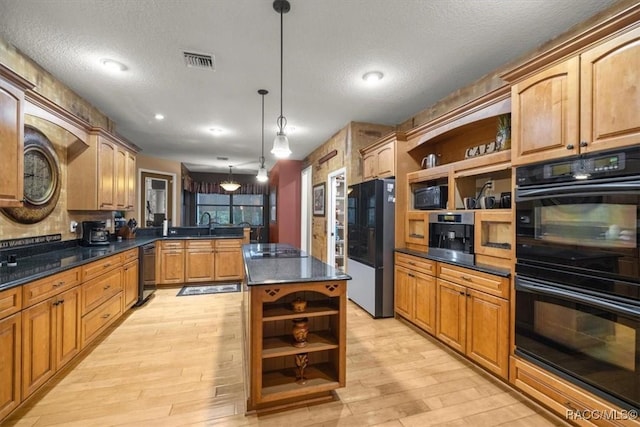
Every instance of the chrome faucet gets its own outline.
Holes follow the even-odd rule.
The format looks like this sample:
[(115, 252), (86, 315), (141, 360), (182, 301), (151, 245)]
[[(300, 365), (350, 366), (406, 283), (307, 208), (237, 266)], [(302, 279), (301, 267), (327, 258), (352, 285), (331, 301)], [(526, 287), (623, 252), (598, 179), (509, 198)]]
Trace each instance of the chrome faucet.
[(201, 216), (200, 220), (200, 224), (205, 224), (204, 220), (205, 216), (209, 219), (208, 220), (206, 223), (208, 225), (212, 224), (211, 223), (211, 216), (209, 212), (204, 212)]

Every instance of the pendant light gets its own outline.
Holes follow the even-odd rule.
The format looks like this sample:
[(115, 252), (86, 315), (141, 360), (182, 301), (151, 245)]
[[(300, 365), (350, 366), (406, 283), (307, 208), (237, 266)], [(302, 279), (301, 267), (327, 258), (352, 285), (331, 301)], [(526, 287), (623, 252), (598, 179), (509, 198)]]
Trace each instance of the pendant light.
[(262, 96), (262, 142), (261, 149), (260, 166), (256, 179), (260, 182), (264, 182), (268, 181), (268, 177), (267, 172), (265, 167), (264, 146), (264, 96), (269, 93), (266, 89), (261, 89), (257, 91)]
[(221, 186), (224, 190), (229, 192), (233, 192), (240, 188), (240, 184), (232, 180), (232, 174), (231, 170), (232, 166), (230, 164), (229, 169), (229, 175), (227, 181), (221, 182)]
[(286, 0), (275, 0), (273, 3), (274, 10), (280, 14), (280, 74), (280, 115), (277, 120), (278, 131), (274, 141), (271, 153), (278, 158), (287, 158), (291, 153), (288, 139), (284, 130), (286, 126), (287, 121), (283, 114), (282, 102), (283, 74), (283, 14), (288, 13), (290, 9), (290, 3)]

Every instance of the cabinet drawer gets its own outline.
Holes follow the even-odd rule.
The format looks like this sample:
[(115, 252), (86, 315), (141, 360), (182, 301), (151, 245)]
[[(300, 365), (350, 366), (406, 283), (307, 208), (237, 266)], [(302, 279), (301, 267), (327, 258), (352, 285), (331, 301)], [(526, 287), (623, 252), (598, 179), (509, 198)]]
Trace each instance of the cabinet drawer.
[(438, 264), (438, 277), (459, 284), (497, 296), (507, 299), (509, 298), (509, 278), (494, 275), (447, 264), (442, 262)]
[(89, 314), (81, 318), (81, 346), (83, 348), (100, 334), (108, 325), (112, 323), (121, 316), (123, 304), (122, 297), (123, 293), (121, 292), (110, 298)]
[(218, 239), (216, 240), (215, 241), (215, 248), (240, 248), (242, 244), (242, 240), (240, 239)]
[[(616, 408), (564, 381), (540, 368), (515, 357), (511, 357), (511, 383), (517, 388), (550, 408), (562, 417), (567, 417), (568, 412), (583, 411), (587, 413), (612, 414), (616, 413), (620, 415), (621, 410)], [(584, 425), (621, 425), (638, 426), (638, 422), (634, 420), (609, 420), (594, 418), (590, 420), (582, 420), (577, 424)]]
[(52, 296), (56, 295), (79, 284), (81, 280), (81, 268), (76, 268), (53, 275), (46, 278), (35, 281), (23, 286), (23, 307), (25, 308), (45, 300)]
[(17, 312), (22, 309), (22, 289), (19, 285), (15, 287), (0, 292), (0, 319), (4, 318)]
[(182, 240), (165, 240), (160, 242), (161, 250), (180, 249), (184, 249), (186, 243)]
[(419, 257), (409, 255), (401, 253), (395, 253), (395, 259), (396, 265), (404, 266), (406, 268), (426, 274), (434, 276), (436, 272), (436, 262), (431, 260), (424, 259)]
[(213, 249), (214, 245), (212, 240), (190, 240), (186, 242), (186, 248), (189, 249)]
[(122, 266), (122, 254), (119, 254), (112, 256), (93, 262), (82, 267), (82, 278), (83, 282), (89, 280), (115, 268)]
[(84, 316), (108, 299), (122, 290), (121, 269), (116, 269), (104, 275), (89, 282), (83, 284), (81, 292), (81, 314)]
[(125, 252), (121, 254), (121, 258), (122, 264), (125, 264), (138, 258), (138, 249), (136, 248), (137, 249), (132, 249)]

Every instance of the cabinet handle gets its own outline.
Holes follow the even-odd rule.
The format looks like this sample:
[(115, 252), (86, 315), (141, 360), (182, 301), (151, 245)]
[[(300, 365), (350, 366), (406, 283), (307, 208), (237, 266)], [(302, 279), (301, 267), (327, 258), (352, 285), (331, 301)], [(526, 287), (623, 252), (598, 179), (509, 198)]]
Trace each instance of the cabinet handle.
[(101, 317), (102, 319), (106, 319), (110, 317), (110, 313), (108, 313), (102, 316)]
[(54, 288), (56, 288), (64, 285), (66, 283), (63, 281), (61, 281), (53, 285)]
[(408, 276), (413, 278), (416, 276), (414, 274), (410, 273), (408, 273)]
[(409, 264), (413, 266), (417, 265), (413, 262), (409, 261), (408, 264)]
[(59, 305), (59, 301), (55, 301), (57, 302), (53, 302), (52, 305), (52, 306), (56, 306)]
[(63, 304), (65, 300), (63, 299), (59, 301), (58, 300), (58, 304)]
[(581, 146), (579, 147), (586, 147), (588, 146), (588, 142), (586, 141), (581, 141), (579, 145)]
[(568, 149), (566, 150), (572, 150), (574, 149), (574, 145), (572, 144), (567, 144), (566, 148)]
[(463, 296), (465, 295), (465, 292), (463, 291), (459, 291), (459, 294)]
[(466, 281), (470, 281), (468, 282), (472, 281), (472, 278), (468, 276), (461, 276), (461, 280), (462, 279)]
[(108, 290), (110, 287), (110, 285), (108, 285), (104, 287), (103, 290)]
[(111, 263), (107, 263), (103, 265), (103, 268), (107, 268), (111, 266)]

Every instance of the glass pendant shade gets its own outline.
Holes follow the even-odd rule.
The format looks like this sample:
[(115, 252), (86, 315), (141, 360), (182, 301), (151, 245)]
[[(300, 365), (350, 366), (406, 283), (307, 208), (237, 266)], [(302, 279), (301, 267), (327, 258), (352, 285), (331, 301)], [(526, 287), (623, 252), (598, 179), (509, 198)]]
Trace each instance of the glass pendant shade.
[(289, 147), (289, 142), (287, 137), (284, 132), (278, 132), (274, 140), (273, 147), (271, 152), (275, 157), (280, 158), (286, 158), (292, 153)]
[(268, 177), (266, 167), (265, 169), (264, 165), (260, 167), (256, 179), (260, 182), (264, 182), (268, 181)]
[(231, 165), (229, 168), (229, 173), (228, 180), (221, 183), (220, 186), (226, 191), (231, 192), (235, 191), (240, 188), (240, 184), (232, 180)]

